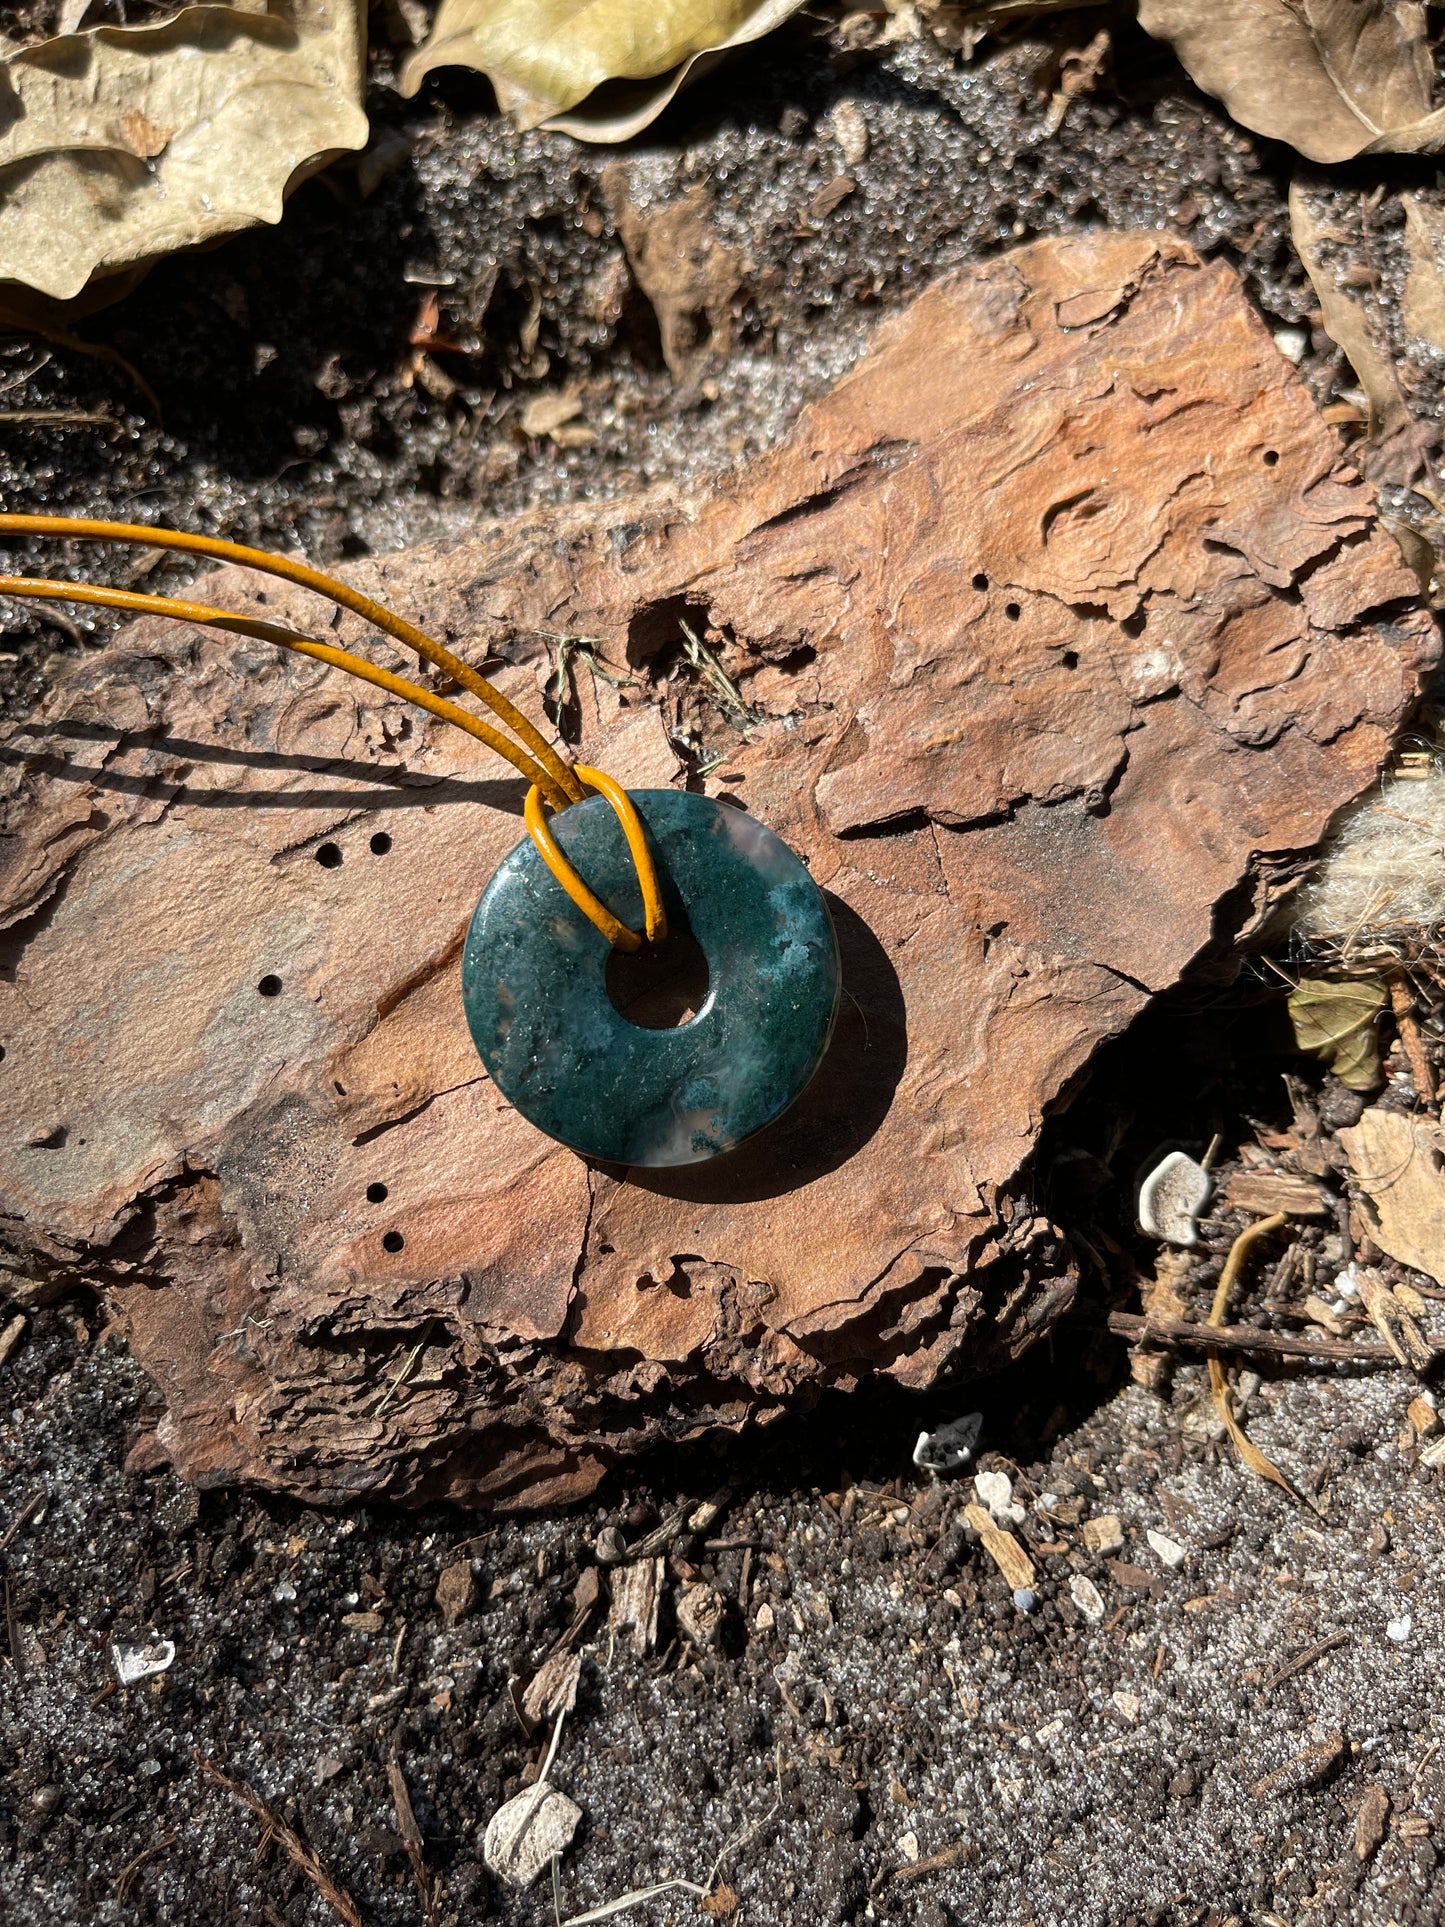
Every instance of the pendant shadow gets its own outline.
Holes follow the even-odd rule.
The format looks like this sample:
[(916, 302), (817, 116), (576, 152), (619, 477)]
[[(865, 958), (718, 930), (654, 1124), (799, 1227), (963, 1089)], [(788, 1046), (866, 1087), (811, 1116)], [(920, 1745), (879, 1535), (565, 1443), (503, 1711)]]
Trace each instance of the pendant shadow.
[(884, 1121), (907, 1060), (906, 1011), (902, 988), (886, 952), (864, 920), (839, 899), (825, 892), (840, 948), (842, 999), (832, 1038), (819, 1070), (799, 1099), (780, 1119), (733, 1152), (702, 1164), (659, 1169), (603, 1164), (598, 1167), (614, 1178), (660, 1195), (704, 1203), (742, 1203), (784, 1195), (842, 1166), (866, 1145)]

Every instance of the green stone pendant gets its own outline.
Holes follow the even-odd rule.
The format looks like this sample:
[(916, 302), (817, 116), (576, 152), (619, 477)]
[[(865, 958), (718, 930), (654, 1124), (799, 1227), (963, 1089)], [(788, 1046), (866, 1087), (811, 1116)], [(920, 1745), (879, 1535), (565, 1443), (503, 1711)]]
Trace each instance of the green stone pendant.
[[(694, 1015), (672, 1029), (641, 1028), (616, 1009), (608, 990), (609, 943), (561, 889), (528, 838), (517, 845), (495, 872), (473, 916), (463, 954), (463, 996), (469, 1028), (486, 1067), (502, 1094), (538, 1128), (586, 1157), (651, 1168), (700, 1162), (729, 1151), (779, 1117), (804, 1090), (822, 1059), (834, 1022), (841, 982), (836, 940), (824, 898), (801, 861), (788, 846), (748, 814), (697, 794), (648, 789), (631, 793), (653, 847), (671, 934), (656, 951), (662, 962), (669, 944), (695, 939), (706, 965), (707, 986)], [(620, 825), (609, 803), (595, 795), (553, 817), (552, 832), (575, 869), (625, 924), (641, 929), (641, 893)]]

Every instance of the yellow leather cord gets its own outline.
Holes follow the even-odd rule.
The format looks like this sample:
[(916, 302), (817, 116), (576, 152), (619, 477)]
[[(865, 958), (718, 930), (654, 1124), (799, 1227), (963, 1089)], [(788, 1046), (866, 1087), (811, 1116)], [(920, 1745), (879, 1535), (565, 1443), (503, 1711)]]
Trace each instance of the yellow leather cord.
[(249, 567), (307, 588), (356, 614), (412, 649), (486, 704), (515, 733), (547, 773), (540, 786), (557, 794), (556, 808), (581, 799), (582, 792), (570, 768), (527, 718), (475, 669), (414, 626), (343, 582), (292, 559), (216, 538), (142, 524), (115, 523), (85, 518), (0, 513), (0, 533), (125, 543), (196, 554)]
[(51, 600), (66, 600), (119, 609), (134, 614), (157, 614), (266, 641), (329, 664), (411, 702), (476, 737), (514, 765), (536, 788), (543, 774), (536, 764), (490, 725), (443, 698), (345, 650), (307, 638), (280, 625), (180, 599), (104, 587), (41, 579), (0, 576), (0, 594)]
[(641, 821), (626, 791), (604, 772), (568, 764), (515, 706), (474, 669), (400, 617), (346, 585), (303, 564), (240, 544), (142, 524), (113, 523), (82, 518), (0, 514), (0, 533), (125, 542), (200, 554), (261, 570), (317, 592), (403, 642), (485, 702), (528, 746), (521, 750), (493, 726), (451, 702), (348, 651), (308, 638), (282, 625), (186, 600), (101, 586), (25, 577), (0, 576), (0, 594), (82, 603), (178, 619), (272, 643), (340, 669), (412, 703), (480, 740), (529, 780), (523, 819), (541, 856), (566, 893), (615, 946), (631, 952), (643, 939), (623, 925), (577, 875), (552, 836), (543, 813), (543, 799), (556, 811), (584, 799), (583, 782), (606, 798), (618, 815), (639, 875), (648, 941), (661, 941), (668, 933), (656, 870)]
[[(563, 890), (616, 948), (633, 953), (641, 947), (642, 937), (618, 920), (576, 872), (556, 842), (546, 821), (540, 789), (535, 784), (529, 791), (524, 807), (524, 820), (536, 847)], [(667, 935), (666, 915), (643, 824), (629, 795), (615, 780), (590, 766), (576, 765), (577, 775), (606, 799), (617, 814), (635, 864), (643, 896), (645, 935), (649, 942), (661, 942)]]

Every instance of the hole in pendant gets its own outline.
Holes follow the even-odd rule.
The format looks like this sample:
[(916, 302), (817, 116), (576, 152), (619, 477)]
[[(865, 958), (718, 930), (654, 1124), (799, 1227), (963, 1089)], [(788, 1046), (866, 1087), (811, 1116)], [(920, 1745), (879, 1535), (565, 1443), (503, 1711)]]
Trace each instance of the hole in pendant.
[(631, 1024), (647, 1030), (664, 1030), (678, 1027), (692, 1019), (703, 1006), (709, 990), (709, 972), (705, 954), (695, 939), (687, 931), (675, 931), (661, 944), (645, 944), (636, 952), (611, 951), (606, 968), (606, 990), (614, 1008)]
[(273, 974), (267, 974), (257, 983), (258, 994), (266, 998), (274, 998), (280, 994), (283, 987), (281, 978)]
[(379, 1204), (385, 1201), (389, 1194), (387, 1184), (378, 1181), (368, 1185), (366, 1191), (367, 1200), (374, 1204)]
[(333, 842), (327, 842), (318, 847), (315, 853), (316, 860), (321, 867), (328, 869), (340, 867), (343, 861), (343, 855), (339, 846)]
[(1262, 459), (1265, 466), (1273, 467), (1277, 465), (1280, 459), (1278, 451), (1271, 449), (1266, 449), (1263, 453)]
[(370, 849), (374, 855), (383, 856), (391, 851), (392, 845), (391, 835), (383, 831), (373, 834), (370, 840)]
[(390, 1253), (400, 1252), (404, 1248), (405, 1240), (403, 1234), (394, 1230), (384, 1234), (382, 1240), (383, 1248)]

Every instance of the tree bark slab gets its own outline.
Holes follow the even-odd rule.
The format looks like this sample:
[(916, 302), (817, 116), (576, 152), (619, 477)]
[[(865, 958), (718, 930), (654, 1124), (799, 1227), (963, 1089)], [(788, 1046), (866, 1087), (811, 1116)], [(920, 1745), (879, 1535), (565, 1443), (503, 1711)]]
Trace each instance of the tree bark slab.
[[(579, 1496), (626, 1453), (772, 1416), (821, 1389), (883, 1374), (914, 1388), (1018, 1354), (1070, 1301), (1072, 1260), (1029, 1189), (1040, 1123), (1151, 996), (1226, 947), (1299, 870), (1335, 811), (1370, 784), (1437, 648), (1433, 627), (1373, 501), (1226, 269), (1155, 233), (1042, 242), (945, 279), (881, 329), (869, 354), (774, 452), (694, 501), (650, 497), (549, 513), (355, 569), (356, 580), (479, 661), (535, 713), (555, 634), (589, 637), (635, 680), (621, 688), (577, 671), (584, 756), (635, 787), (703, 780), (787, 837), (831, 896), (844, 960), (846, 1007), (822, 1073), (789, 1117), (726, 1161), (670, 1173), (594, 1168), (542, 1137), (499, 1100), (470, 1047), (458, 987), (462, 931), (493, 866), (520, 836), (521, 787), (465, 739), (317, 665), (146, 619), (76, 666), (2, 746), (0, 1257), (22, 1293), (83, 1281), (105, 1292), (168, 1408), (147, 1448), (201, 1483), (248, 1479), (328, 1503), (363, 1495), (527, 1505)], [(227, 571), (207, 578), (208, 597), (317, 628), (307, 597)], [(681, 622), (705, 639), (759, 720), (740, 734), (688, 666)], [(348, 616), (332, 625), (345, 644), (382, 652)], [(677, 742), (701, 751), (705, 777), (685, 775)]]

